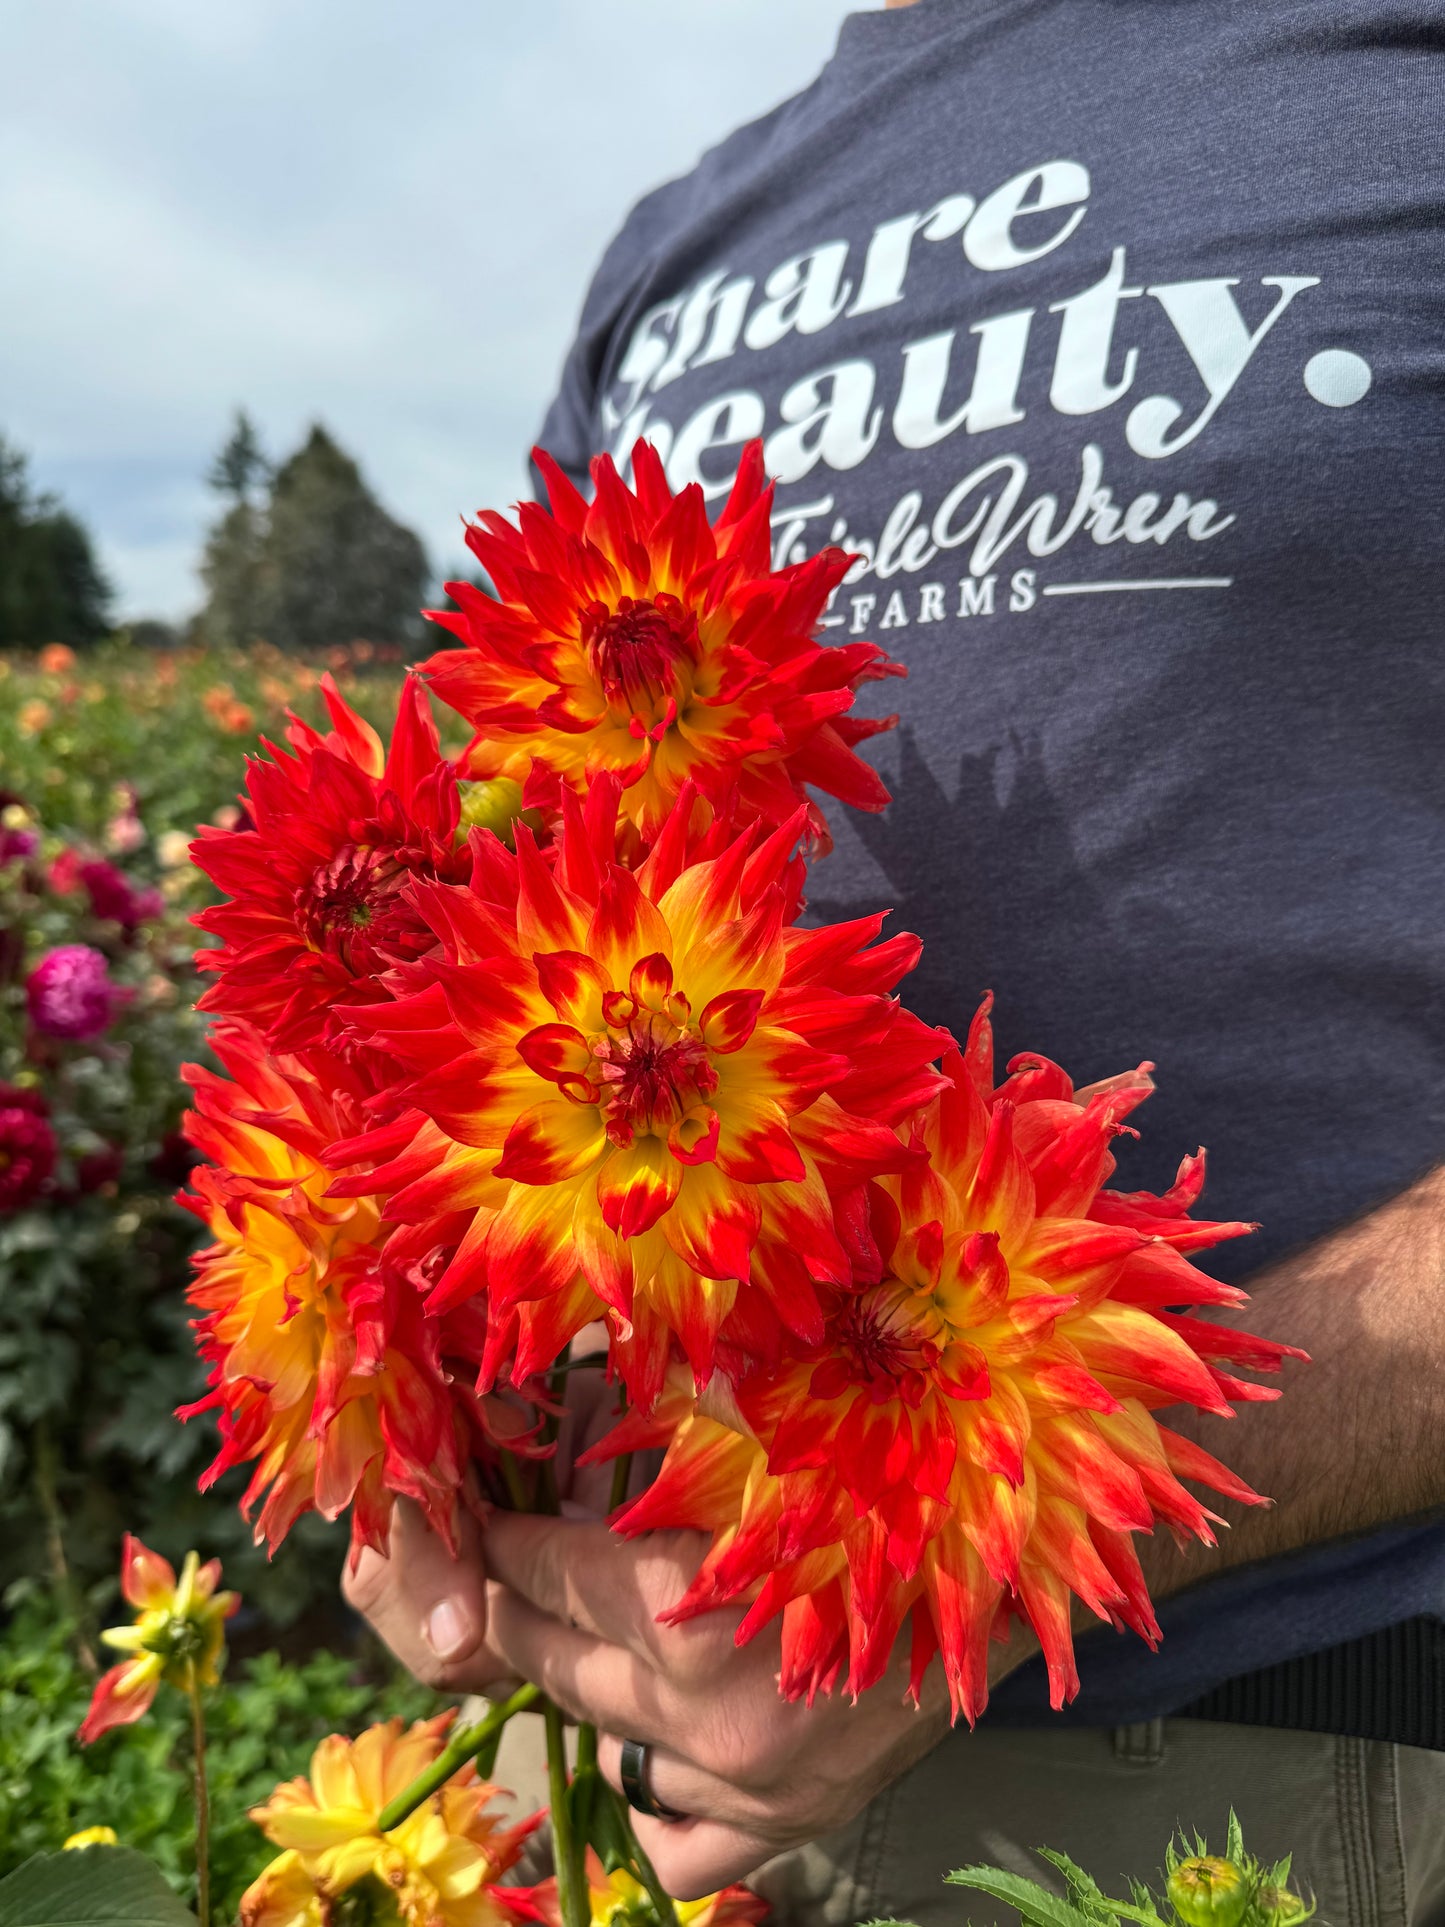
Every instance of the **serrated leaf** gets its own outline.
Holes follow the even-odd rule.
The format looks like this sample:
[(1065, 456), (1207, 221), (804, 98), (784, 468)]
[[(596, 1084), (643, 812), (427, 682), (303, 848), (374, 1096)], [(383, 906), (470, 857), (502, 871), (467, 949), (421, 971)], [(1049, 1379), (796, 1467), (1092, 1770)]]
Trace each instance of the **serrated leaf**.
[(151, 1860), (128, 1848), (99, 1846), (86, 1849), (37, 1855), (0, 1882), (0, 1927), (196, 1927), (195, 1917), (180, 1901)]
[(1095, 1927), (1085, 1913), (1032, 1880), (997, 1868), (977, 1865), (952, 1872), (945, 1877), (949, 1884), (973, 1888), (1014, 1908), (1030, 1927)]
[(1064, 1877), (1069, 1889), (1071, 1899), (1078, 1900), (1083, 1898), (1103, 1902), (1106, 1898), (1094, 1878), (1064, 1853), (1049, 1848), (1038, 1848), (1038, 1855), (1054, 1866)]

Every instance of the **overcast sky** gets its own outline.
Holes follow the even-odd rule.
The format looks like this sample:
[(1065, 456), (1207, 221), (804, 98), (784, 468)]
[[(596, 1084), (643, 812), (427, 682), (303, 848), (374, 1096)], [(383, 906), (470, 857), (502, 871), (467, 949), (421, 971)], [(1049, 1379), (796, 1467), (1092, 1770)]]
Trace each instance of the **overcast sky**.
[(238, 403), (252, 410), (271, 454), (287, 454), (317, 417), (356, 455), (385, 505), (420, 531), (439, 570), (461, 557), (458, 514), (513, 500), (524, 487), (522, 457), (539, 423), (595, 258), (637, 195), (689, 165), (706, 145), (808, 81), (831, 50), (846, 0), (185, 0), (21, 0), (0, 10), (0, 431), (30, 454), (35, 480), (60, 491), (95, 530), (124, 615), (185, 615), (199, 600), (194, 562), (215, 503), (200, 479)]

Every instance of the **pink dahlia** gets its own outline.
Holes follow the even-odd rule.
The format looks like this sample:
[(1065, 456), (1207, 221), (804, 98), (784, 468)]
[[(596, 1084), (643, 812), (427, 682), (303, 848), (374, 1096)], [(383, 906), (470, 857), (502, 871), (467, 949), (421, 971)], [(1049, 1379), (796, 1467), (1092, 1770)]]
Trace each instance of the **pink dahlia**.
[(33, 830), (21, 827), (9, 828), (0, 823), (0, 865), (27, 860), (34, 856), (39, 846), (39, 835)]
[(40, 1194), (55, 1167), (56, 1143), (44, 1099), (36, 1092), (0, 1083), (0, 1214), (20, 1211)]
[(33, 1026), (44, 1035), (67, 1041), (87, 1041), (98, 1037), (113, 1021), (121, 995), (110, 979), (106, 957), (101, 952), (83, 944), (65, 944), (47, 952), (26, 981), (29, 1010)]

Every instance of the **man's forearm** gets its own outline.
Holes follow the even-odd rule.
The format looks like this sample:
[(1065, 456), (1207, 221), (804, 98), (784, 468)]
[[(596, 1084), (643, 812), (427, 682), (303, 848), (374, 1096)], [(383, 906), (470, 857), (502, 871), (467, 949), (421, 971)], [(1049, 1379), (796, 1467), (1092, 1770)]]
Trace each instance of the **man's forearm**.
[(1152, 1592), (1159, 1597), (1220, 1571), (1445, 1505), (1445, 1377), (1435, 1363), (1445, 1355), (1445, 1171), (1443, 1165), (1405, 1193), (1250, 1280), (1251, 1303), (1224, 1319), (1307, 1350), (1312, 1364), (1285, 1363), (1285, 1394), (1281, 1402), (1246, 1405), (1232, 1421), (1192, 1412), (1163, 1414), (1167, 1423), (1219, 1457), (1274, 1504), (1247, 1510), (1230, 1505), (1231, 1524), (1215, 1550), (1194, 1545), (1181, 1553), (1162, 1531), (1138, 1546)]

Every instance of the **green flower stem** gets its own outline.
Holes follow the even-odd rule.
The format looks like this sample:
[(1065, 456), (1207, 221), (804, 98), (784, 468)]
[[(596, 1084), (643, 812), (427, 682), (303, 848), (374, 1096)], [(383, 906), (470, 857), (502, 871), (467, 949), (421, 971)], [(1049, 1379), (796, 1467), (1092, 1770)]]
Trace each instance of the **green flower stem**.
[(629, 1837), (639, 1879), (649, 1895), (661, 1927), (678, 1927), (678, 1920), (672, 1898), (662, 1886), (648, 1856), (637, 1841), (629, 1822)]
[(625, 1503), (627, 1497), (633, 1459), (632, 1453), (624, 1453), (614, 1461), (609, 1499), (609, 1515)]
[(398, 1826), (462, 1767), (483, 1751), (513, 1716), (537, 1705), (542, 1695), (535, 1686), (525, 1685), (509, 1698), (494, 1707), (480, 1720), (456, 1732), (431, 1766), (388, 1804), (379, 1817), (378, 1830), (384, 1833)]
[(575, 1836), (570, 1808), (565, 1728), (561, 1710), (548, 1700), (543, 1705), (546, 1732), (550, 1806), (558, 1900), (563, 1927), (590, 1927), (591, 1911), (584, 1870), (583, 1843)]
[(197, 1916), (201, 1927), (211, 1927), (209, 1860), (209, 1836), (210, 1824), (203, 1694), (196, 1667), (193, 1661), (188, 1668), (188, 1695), (191, 1712), (196, 1823)]
[(64, 1541), (64, 1517), (57, 1491), (57, 1454), (47, 1421), (43, 1417), (36, 1422), (32, 1443), (35, 1488), (45, 1522), (47, 1555), (53, 1583), (61, 1603), (74, 1621), (76, 1652), (82, 1666), (93, 1677), (101, 1671), (97, 1656), (86, 1629), (87, 1616), (85, 1606), (66, 1557)]
[(511, 1451), (503, 1448), (500, 1453), (501, 1467), (508, 1494), (514, 1510), (526, 1513), (531, 1510), (531, 1501), (525, 1485), (517, 1458)]

